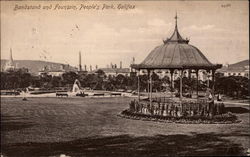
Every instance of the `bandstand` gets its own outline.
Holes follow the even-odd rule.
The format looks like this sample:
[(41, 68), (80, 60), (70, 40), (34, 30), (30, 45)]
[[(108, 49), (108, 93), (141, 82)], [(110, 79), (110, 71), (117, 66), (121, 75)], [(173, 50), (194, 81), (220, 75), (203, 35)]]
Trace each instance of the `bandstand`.
[[(216, 115), (222, 114), (224, 105), (221, 103), (215, 103), (213, 100), (209, 101), (205, 98), (199, 98), (198, 93), (198, 80), (199, 71), (206, 71), (206, 75), (211, 74), (212, 78), (211, 93), (214, 99), (215, 72), (215, 71), (223, 66), (220, 64), (212, 64), (203, 54), (199, 49), (194, 46), (189, 44), (189, 40), (182, 38), (178, 30), (177, 21), (177, 14), (175, 17), (175, 28), (173, 33), (171, 37), (164, 40), (162, 45), (158, 46), (150, 52), (150, 54), (146, 57), (142, 63), (138, 64), (132, 64), (131, 67), (137, 71), (138, 77), (138, 99), (131, 102), (130, 107), (130, 112), (148, 115), (170, 116), (174, 117), (191, 116), (195, 116), (197, 115), (206, 117), (210, 117)], [(152, 98), (152, 73), (156, 70), (168, 70), (170, 74), (171, 89), (173, 89), (173, 76), (175, 72), (179, 72), (180, 84), (179, 95), (179, 99), (177, 100), (172, 97), (158, 97)], [(196, 74), (197, 82), (197, 98), (188, 100), (183, 98), (183, 74), (186, 70), (190, 76), (192, 72)], [(147, 71), (149, 80), (149, 100), (144, 100), (140, 98), (140, 70)]]

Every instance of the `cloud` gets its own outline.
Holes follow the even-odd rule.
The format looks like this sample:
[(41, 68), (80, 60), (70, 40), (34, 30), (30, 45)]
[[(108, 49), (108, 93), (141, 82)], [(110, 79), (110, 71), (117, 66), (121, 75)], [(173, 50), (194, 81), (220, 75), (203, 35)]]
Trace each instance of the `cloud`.
[(89, 33), (88, 35), (89, 37), (94, 36), (109, 36), (110, 38), (110, 35), (115, 36), (119, 35), (119, 33), (113, 28), (108, 26), (108, 25), (101, 23), (95, 23), (89, 30), (85, 32), (86, 34)]
[(206, 31), (211, 30), (215, 28), (215, 26), (213, 25), (208, 24), (208, 25), (199, 26), (195, 25), (192, 25), (183, 29), (185, 32), (186, 30), (193, 31)]
[(151, 19), (153, 20), (149, 20), (147, 21), (147, 25), (152, 26), (164, 26), (168, 25), (164, 20), (160, 19)]

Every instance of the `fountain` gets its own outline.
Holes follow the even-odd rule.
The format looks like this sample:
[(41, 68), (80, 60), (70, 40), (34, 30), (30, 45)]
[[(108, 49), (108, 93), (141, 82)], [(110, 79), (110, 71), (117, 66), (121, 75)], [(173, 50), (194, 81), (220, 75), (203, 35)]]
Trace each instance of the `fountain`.
[(77, 79), (76, 79), (73, 85), (72, 92), (73, 93), (75, 94), (73, 95), (84, 97), (85, 96), (84, 92), (80, 89), (81, 85), (79, 80)]
[(76, 79), (73, 85), (72, 92), (77, 93), (81, 92), (80, 91), (81, 84), (80, 83), (78, 79)]

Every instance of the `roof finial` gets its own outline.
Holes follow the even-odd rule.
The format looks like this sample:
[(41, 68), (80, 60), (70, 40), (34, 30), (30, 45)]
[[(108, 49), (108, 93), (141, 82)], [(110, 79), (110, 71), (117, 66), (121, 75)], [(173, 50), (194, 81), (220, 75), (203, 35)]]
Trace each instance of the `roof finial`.
[(177, 23), (178, 15), (177, 17), (177, 12), (176, 10), (175, 22), (175, 26), (177, 29)]

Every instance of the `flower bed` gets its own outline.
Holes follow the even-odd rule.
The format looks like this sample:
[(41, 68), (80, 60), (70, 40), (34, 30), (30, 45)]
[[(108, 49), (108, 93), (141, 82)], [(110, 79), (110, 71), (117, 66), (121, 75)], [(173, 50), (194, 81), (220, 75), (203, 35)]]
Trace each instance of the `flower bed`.
[(237, 119), (237, 117), (231, 113), (225, 113), (220, 115), (216, 115), (211, 117), (202, 116), (198, 115), (192, 116), (179, 116), (181, 117), (170, 116), (154, 115), (139, 113), (132, 112), (128, 109), (121, 112), (120, 116), (124, 118), (139, 120), (154, 121), (171, 123), (175, 123), (192, 124), (226, 124), (237, 123), (241, 122)]

